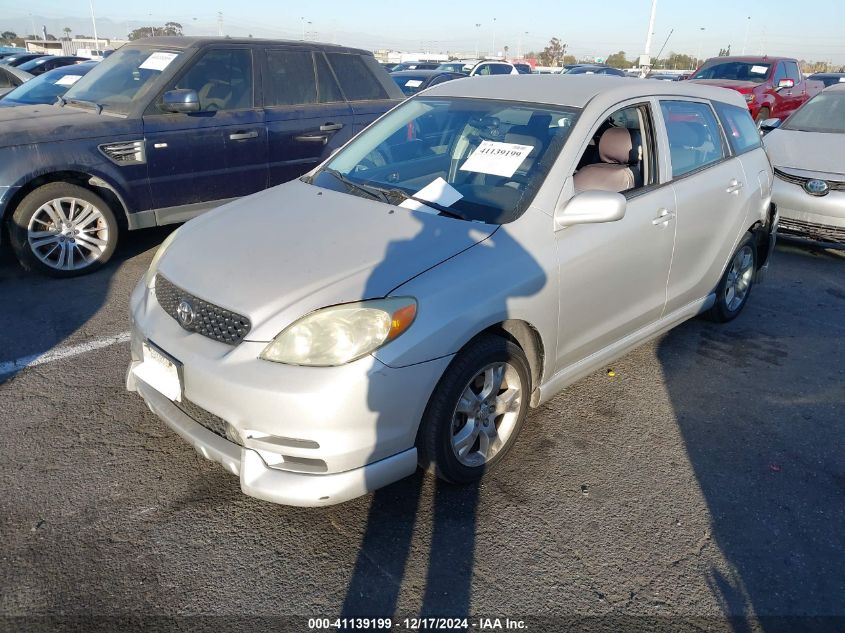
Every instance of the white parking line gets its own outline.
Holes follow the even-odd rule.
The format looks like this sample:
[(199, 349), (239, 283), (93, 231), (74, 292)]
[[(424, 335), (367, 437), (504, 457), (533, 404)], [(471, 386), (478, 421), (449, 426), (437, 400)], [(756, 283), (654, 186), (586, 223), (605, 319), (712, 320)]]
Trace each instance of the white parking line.
[(27, 367), (35, 366), (75, 356), (116, 344), (128, 342), (130, 338), (130, 332), (124, 332), (115, 335), (92, 340), (87, 342), (72, 346), (54, 349), (44, 353), (32, 355), (9, 361), (0, 362), (0, 376), (15, 372)]

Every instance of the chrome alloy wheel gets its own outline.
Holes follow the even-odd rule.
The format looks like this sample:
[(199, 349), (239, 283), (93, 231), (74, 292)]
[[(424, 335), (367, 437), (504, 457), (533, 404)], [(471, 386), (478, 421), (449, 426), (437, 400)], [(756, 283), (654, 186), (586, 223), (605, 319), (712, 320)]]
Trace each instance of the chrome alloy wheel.
[(747, 295), (752, 283), (754, 259), (751, 245), (746, 245), (736, 253), (732, 261), (727, 277), (725, 287), (725, 305), (729, 311), (734, 312), (741, 306)]
[(518, 371), (506, 361), (488, 365), (479, 371), (463, 391), (453, 415), (451, 429), (452, 433), (451, 446), (460, 464), (471, 467), (481, 466), (490, 461), (507, 443), (517, 424), (523, 395), (523, 387)]
[(63, 197), (51, 200), (40, 206), (33, 215), (27, 228), (28, 243), (33, 253), (44, 264), (57, 270), (68, 271), (82, 269), (96, 262), (107, 248), (109, 241), (109, 229), (102, 212), (89, 202), (75, 197)]

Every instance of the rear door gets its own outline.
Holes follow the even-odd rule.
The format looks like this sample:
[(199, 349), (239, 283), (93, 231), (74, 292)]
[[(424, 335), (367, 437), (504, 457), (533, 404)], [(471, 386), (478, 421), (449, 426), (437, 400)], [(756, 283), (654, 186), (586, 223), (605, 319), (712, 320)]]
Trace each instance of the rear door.
[(665, 315), (705, 296), (713, 291), (744, 227), (748, 192), (758, 186), (755, 173), (748, 178), (739, 159), (731, 151), (710, 102), (674, 97), (660, 102), (663, 128), (668, 141), (672, 180), (677, 206), (677, 224), (673, 258), (667, 289)]
[(402, 100), (404, 96), (398, 87), (372, 56), (352, 53), (328, 52), (326, 56), (333, 69), (345, 97), (351, 104), (354, 116), (354, 133), (360, 131)]
[(270, 181), (271, 186), (292, 180), (310, 170), (351, 138), (354, 128), (353, 110), (345, 100), (322, 53), (298, 46), (268, 48), (264, 65), (265, 109), (269, 135)]
[[(195, 113), (164, 113), (154, 102), (143, 117), (149, 178), (155, 209), (197, 204), (243, 196), (267, 188), (267, 135), (263, 111), (258, 105), (252, 48), (246, 47), (214, 47), (201, 52), (166, 89), (193, 89), (198, 93), (201, 110)], [(195, 211), (187, 209), (186, 214), (168, 218), (173, 222), (187, 219)]]

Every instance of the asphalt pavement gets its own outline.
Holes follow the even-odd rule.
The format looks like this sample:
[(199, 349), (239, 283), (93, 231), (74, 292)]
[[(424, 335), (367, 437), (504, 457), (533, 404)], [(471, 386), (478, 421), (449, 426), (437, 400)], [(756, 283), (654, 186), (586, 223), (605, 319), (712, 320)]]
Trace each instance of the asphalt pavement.
[[(129, 235), (112, 264), (92, 276), (58, 282), (22, 272), (6, 253), (0, 259), (0, 435), (0, 630), (122, 630), (136, 624), (144, 629), (309, 630), (307, 618), (335, 618), (343, 614), (393, 616), (404, 631), (403, 617), (426, 616), (468, 617), (474, 630), (481, 630), (484, 618), (508, 617), (534, 631), (602, 629), (768, 631), (845, 630), (845, 251), (788, 243), (778, 246), (767, 283), (755, 288), (743, 315), (726, 326), (693, 320), (613, 363), (612, 372), (598, 371), (531, 413), (512, 453), (477, 488), (443, 486), (419, 474), (371, 495), (338, 506), (316, 509), (282, 507), (243, 496), (237, 479), (196, 453), (124, 389), (128, 295), (168, 230)], [(117, 343), (90, 346), (112, 336)]]

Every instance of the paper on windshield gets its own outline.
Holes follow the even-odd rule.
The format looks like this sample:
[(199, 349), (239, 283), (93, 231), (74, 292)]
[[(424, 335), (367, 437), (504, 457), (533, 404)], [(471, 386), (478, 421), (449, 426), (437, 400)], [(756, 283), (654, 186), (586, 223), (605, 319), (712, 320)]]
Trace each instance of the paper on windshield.
[(534, 146), (490, 141), (483, 141), (462, 166), (459, 170), (509, 177), (513, 175), (527, 156), (532, 152)]
[(838, 82), (843, 83), (845, 83), (845, 77), (840, 77), (838, 80)]
[(177, 53), (159, 52), (154, 52), (141, 64), (139, 68), (159, 71), (163, 71), (178, 55)]
[[(414, 197), (429, 201), (446, 207), (450, 206), (463, 197), (460, 193), (445, 181), (442, 177), (439, 177), (431, 183), (414, 194)], [(430, 210), (424, 204), (414, 200), (404, 200), (399, 206), (413, 210)], [(437, 213), (435, 209), (433, 212)]]
[(81, 79), (82, 75), (75, 75), (70, 74), (60, 77), (55, 83), (55, 85), (64, 86), (71, 86)]
[(766, 74), (768, 67), (764, 66), (755, 65), (751, 67), (750, 72), (754, 74)]
[(422, 84), (422, 80), (408, 80), (405, 84), (406, 87), (411, 87), (413, 88), (418, 87)]

